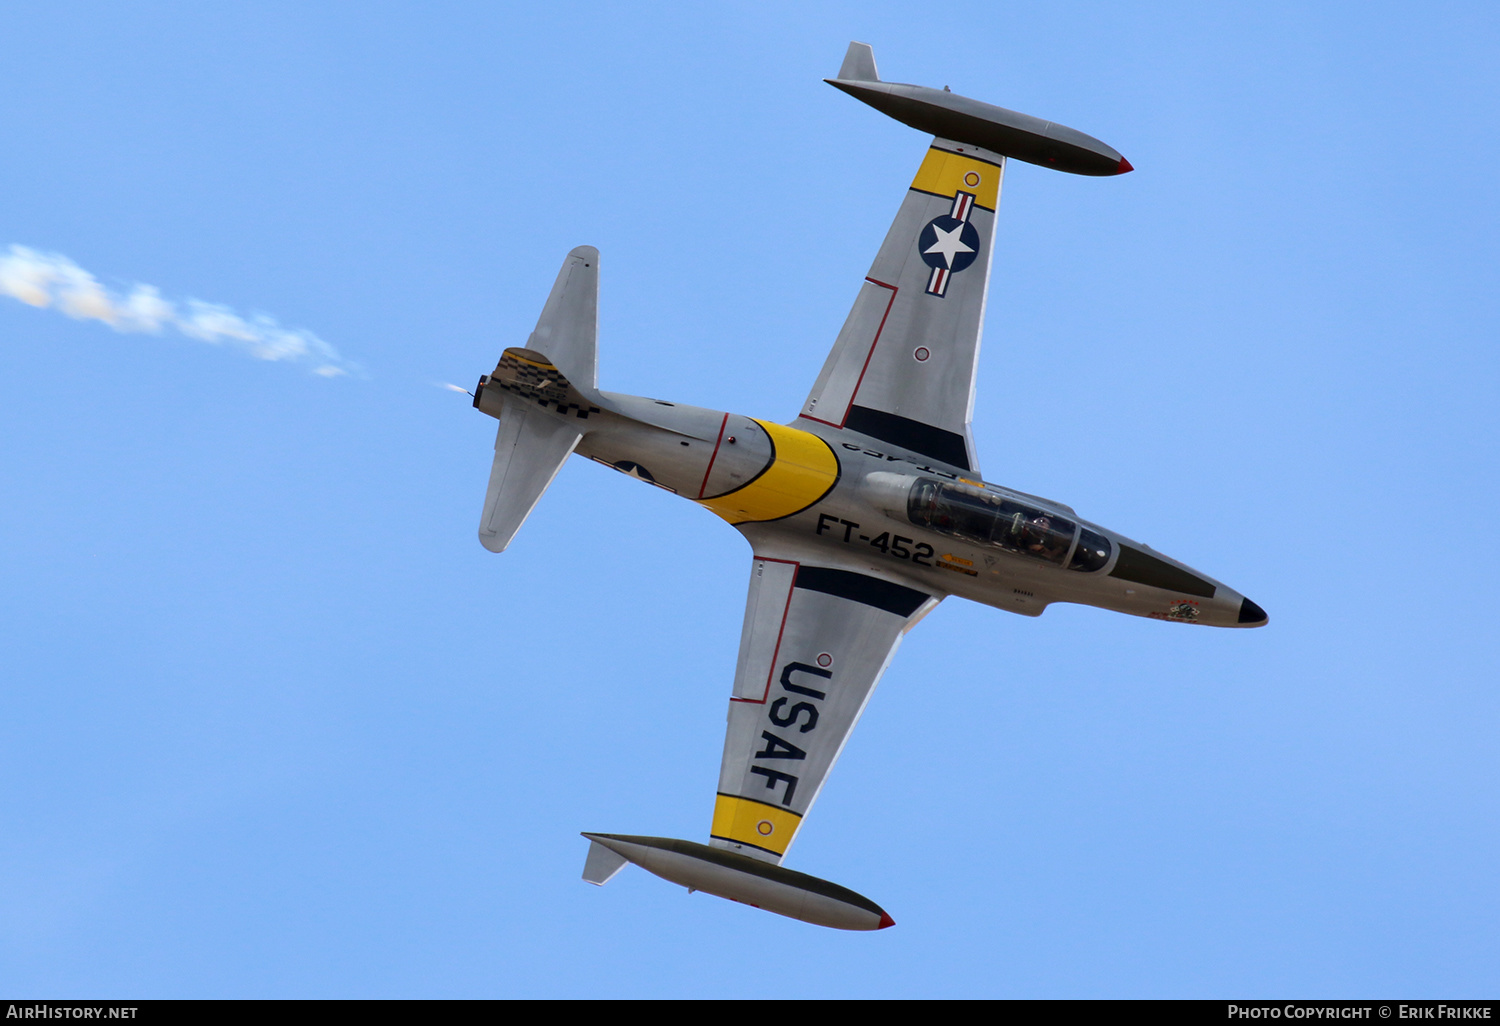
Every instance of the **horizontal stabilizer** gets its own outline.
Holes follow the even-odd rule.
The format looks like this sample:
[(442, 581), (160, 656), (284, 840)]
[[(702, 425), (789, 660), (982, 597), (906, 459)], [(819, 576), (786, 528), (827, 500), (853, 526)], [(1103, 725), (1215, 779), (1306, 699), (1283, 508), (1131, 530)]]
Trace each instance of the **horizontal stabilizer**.
[(890, 916), (874, 902), (850, 890), (824, 880), (734, 853), (689, 841), (655, 837), (583, 833), (593, 843), (583, 878), (592, 882), (591, 869), (597, 874), (606, 868), (602, 860), (596, 869), (594, 849), (604, 848), (670, 882), (817, 925), (848, 930), (875, 930), (894, 925)]
[(625, 857), (596, 841), (591, 841), (582, 876), (584, 881), (601, 886), (613, 878), (628, 861)]
[(908, 84), (880, 82), (876, 76), (873, 53), (866, 44), (852, 43), (837, 78), (825, 81), (902, 123), (945, 140), (971, 144), (1001, 155), (1052, 169), (1086, 176), (1112, 176), (1134, 170), (1119, 152), (1099, 140), (1068, 127), (971, 99), (949, 91)]
[(495, 454), (480, 523), (479, 538), (486, 549), (499, 553), (507, 547), (582, 437), (575, 421), (560, 418), (539, 406), (526, 404), (511, 395), (500, 401), (499, 422), (495, 444)]

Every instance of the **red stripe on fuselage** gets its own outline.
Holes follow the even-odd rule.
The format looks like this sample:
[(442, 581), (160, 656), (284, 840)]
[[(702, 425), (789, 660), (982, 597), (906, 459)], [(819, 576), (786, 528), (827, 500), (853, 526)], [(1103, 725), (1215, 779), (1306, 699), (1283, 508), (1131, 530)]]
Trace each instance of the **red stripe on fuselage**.
[(709, 476), (717, 456), (724, 434), (727, 423), (728, 414), (724, 413), (715, 447), (712, 454), (701, 485), (699, 494), (697, 498), (703, 498)]

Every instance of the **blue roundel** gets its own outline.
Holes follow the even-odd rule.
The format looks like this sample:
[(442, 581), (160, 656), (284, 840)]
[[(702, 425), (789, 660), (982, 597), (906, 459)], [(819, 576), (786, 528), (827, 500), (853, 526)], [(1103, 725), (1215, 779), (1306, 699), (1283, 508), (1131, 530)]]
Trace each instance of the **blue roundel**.
[(962, 271), (972, 264), (977, 257), (980, 249), (980, 235), (972, 224), (943, 214), (929, 222), (919, 235), (918, 250), (924, 262), (933, 268), (942, 268), (954, 273)]

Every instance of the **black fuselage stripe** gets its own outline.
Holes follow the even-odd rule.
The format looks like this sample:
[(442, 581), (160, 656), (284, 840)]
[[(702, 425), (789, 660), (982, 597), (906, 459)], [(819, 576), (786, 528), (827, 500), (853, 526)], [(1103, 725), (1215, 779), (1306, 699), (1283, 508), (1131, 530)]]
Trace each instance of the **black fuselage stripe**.
[(1128, 545), (1122, 545), (1117, 561), (1109, 576), (1181, 594), (1187, 594), (1210, 598), (1216, 594), (1216, 585), (1165, 561)]
[(866, 575), (849, 571), (803, 564), (797, 571), (794, 588), (823, 593), (874, 607), (904, 617), (910, 617), (930, 596), (922, 591)]

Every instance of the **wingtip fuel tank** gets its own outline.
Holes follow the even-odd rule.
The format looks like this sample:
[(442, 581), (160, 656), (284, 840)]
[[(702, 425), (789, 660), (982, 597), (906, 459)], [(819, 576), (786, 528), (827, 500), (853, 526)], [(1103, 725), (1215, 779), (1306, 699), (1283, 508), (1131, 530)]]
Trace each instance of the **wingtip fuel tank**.
[(838, 77), (824, 81), (908, 126), (955, 142), (968, 143), (1014, 159), (1060, 171), (1087, 176), (1114, 176), (1134, 170), (1131, 164), (1117, 151), (1101, 141), (1069, 127), (965, 97), (943, 89), (879, 81), (872, 50), (866, 43), (851, 43)]
[(591, 845), (583, 876), (586, 881), (603, 885), (628, 861), (673, 883), (817, 925), (846, 930), (865, 931), (883, 929), (895, 923), (881, 907), (856, 892), (824, 880), (726, 850), (679, 839), (626, 835), (584, 833)]

